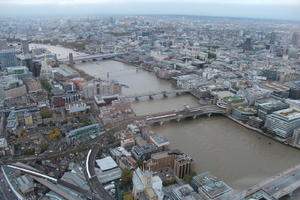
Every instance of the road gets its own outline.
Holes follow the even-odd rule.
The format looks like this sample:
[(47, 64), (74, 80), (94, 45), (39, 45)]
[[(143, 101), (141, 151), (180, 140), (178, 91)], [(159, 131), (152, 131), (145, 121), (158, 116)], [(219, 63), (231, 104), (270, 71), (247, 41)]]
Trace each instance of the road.
[(80, 152), (91, 149), (93, 145), (97, 144), (104, 138), (109, 135), (119, 131), (126, 127), (127, 125), (133, 121), (133, 119), (129, 120), (126, 120), (119, 123), (116, 126), (109, 129), (106, 132), (99, 136), (91, 140), (86, 141), (84, 142), (80, 145), (73, 146), (66, 150), (59, 152), (51, 152), (53, 153), (48, 152), (47, 154), (42, 154), (35, 156), (36, 155), (30, 156), (26, 155), (15, 157), (3, 157), (0, 159), (0, 163), (1, 165), (5, 164), (9, 164), (17, 162), (21, 162), (35, 160), (41, 160), (50, 159), (55, 157), (59, 157), (70, 154), (71, 153)]
[(100, 146), (98, 145), (93, 145), (95, 146), (91, 149), (87, 158), (86, 165), (86, 172), (85, 174), (90, 186), (92, 191), (97, 194), (99, 195), (100, 199), (105, 200), (114, 200), (114, 198), (110, 196), (110, 195), (104, 188), (98, 179), (98, 178), (95, 173), (95, 160), (97, 155), (100, 150)]
[[(88, 196), (92, 196), (96, 199), (105, 200), (113, 200), (114, 198), (110, 196), (106, 190), (105, 190), (95, 174), (95, 161), (98, 151), (99, 153), (100, 148), (99, 144), (102, 139), (109, 135), (116, 133), (125, 128), (128, 124), (132, 122), (132, 120), (126, 120), (121, 122), (114, 127), (112, 127), (106, 131), (106, 132), (94, 139), (72, 148), (62, 152), (52, 153), (45, 154), (47, 155), (14, 157), (15, 158), (6, 159), (2, 158), (0, 161), (1, 165), (7, 164), (24, 161), (37, 160), (47, 159), (61, 156), (80, 151), (91, 149), (92, 153), (91, 154), (91, 159), (88, 161), (90, 165), (89, 170), (91, 174), (91, 178), (87, 178), (93, 192), (93, 194), (87, 194)], [(106, 146), (101, 148), (108, 148), (112, 146), (116, 146), (120, 141), (115, 141), (115, 142)], [(2, 197), (2, 193), (0, 193), (0, 199), (8, 199), (4, 196)], [(62, 184), (68, 187), (63, 181), (58, 181)], [(15, 199), (13, 198), (7, 198), (10, 199)], [(78, 188), (77, 189), (78, 192)]]

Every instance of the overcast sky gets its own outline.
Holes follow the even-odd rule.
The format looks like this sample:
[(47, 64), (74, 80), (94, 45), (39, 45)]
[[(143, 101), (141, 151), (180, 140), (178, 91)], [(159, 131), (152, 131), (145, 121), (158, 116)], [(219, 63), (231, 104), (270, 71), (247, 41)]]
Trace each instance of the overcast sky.
[(255, 18), (282, 19), (300, 20), (300, 0), (0, 0), (0, 15), (9, 16), (22, 16), (59, 15), (90, 15), (139, 14), (178, 14), (191, 15), (214, 16), (246, 17)]

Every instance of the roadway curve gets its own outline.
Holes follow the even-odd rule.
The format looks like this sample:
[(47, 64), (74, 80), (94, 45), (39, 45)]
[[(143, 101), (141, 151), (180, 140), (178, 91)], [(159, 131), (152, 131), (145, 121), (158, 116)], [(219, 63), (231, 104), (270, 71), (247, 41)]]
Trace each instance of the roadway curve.
[(86, 159), (86, 172), (85, 174), (90, 186), (92, 191), (98, 195), (102, 200), (114, 200), (114, 198), (110, 196), (110, 194), (105, 190), (103, 186), (100, 182), (95, 173), (95, 160), (97, 155), (100, 150), (100, 146), (98, 145), (94, 145), (94, 146), (88, 153), (88, 155)]
[[(85, 171), (86, 180), (88, 180), (90, 186), (93, 192), (97, 194), (102, 200), (114, 200), (114, 199), (104, 188), (102, 184), (99, 180), (95, 173), (95, 163), (96, 157), (99, 151), (103, 148), (99, 144), (95, 144), (89, 151), (86, 158), (85, 165), (86, 170)], [(131, 120), (128, 120), (121, 123), (117, 126), (113, 128), (106, 132), (114, 133), (119, 131), (123, 129), (130, 123), (131, 123)], [(116, 146), (116, 143), (120, 143), (117, 140), (115, 143), (108, 145), (111, 146)], [(104, 147), (107, 148), (107, 147), (108, 146)]]

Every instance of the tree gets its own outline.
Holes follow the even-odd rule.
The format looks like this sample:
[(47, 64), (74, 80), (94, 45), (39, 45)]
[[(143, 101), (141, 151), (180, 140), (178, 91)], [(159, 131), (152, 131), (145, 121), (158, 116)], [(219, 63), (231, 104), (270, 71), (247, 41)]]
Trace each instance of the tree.
[(193, 172), (189, 175), (187, 175), (183, 177), (184, 182), (188, 184), (192, 182), (191, 181), (194, 175), (195, 177), (196, 173), (197, 172)]
[(81, 126), (87, 126), (91, 124), (92, 123), (90, 119), (86, 118), (79, 118), (79, 122), (83, 125)]
[(167, 186), (177, 183), (177, 182), (176, 178), (171, 178), (173, 179), (170, 179), (163, 181), (163, 186)]
[(40, 79), (40, 82), (43, 88), (47, 90), (49, 93), (51, 91), (52, 87), (50, 83), (49, 83), (47, 79)]
[(214, 53), (209, 52), (208, 54), (208, 58), (211, 59), (216, 59), (216, 54)]
[(132, 184), (132, 178), (133, 174), (131, 170), (127, 168), (126, 168), (124, 169), (123, 169), (121, 178), (121, 182), (120, 184), (122, 188), (126, 188), (125, 187)]
[(20, 137), (24, 137), (28, 136), (28, 132), (27, 134), (26, 130), (22, 130), (21, 135), (20, 133)]
[(136, 162), (138, 166), (138, 167), (142, 168), (143, 166), (143, 162), (145, 161), (141, 160), (137, 160)]
[(49, 137), (52, 139), (58, 139), (61, 135), (61, 130), (59, 128), (55, 128), (51, 130), (48, 132)]
[(41, 147), (41, 152), (43, 152), (47, 150), (49, 146), (49, 144), (47, 143), (43, 143)]
[(134, 200), (134, 198), (132, 194), (126, 194), (123, 196), (123, 200)]
[(55, 122), (51, 121), (49, 123), (50, 126), (55, 126), (56, 125)]
[(33, 155), (35, 153), (35, 149), (33, 148), (34, 149), (29, 149), (25, 150), (24, 154), (27, 155)]
[(53, 112), (50, 110), (48, 109), (44, 109), (40, 111), (40, 114), (43, 119), (47, 118), (51, 118), (53, 116)]

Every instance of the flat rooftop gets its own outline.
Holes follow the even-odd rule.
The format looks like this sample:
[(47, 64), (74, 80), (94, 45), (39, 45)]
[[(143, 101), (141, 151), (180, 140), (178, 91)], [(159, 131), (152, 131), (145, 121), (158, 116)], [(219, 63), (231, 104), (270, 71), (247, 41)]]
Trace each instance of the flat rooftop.
[(118, 167), (117, 163), (111, 158), (113, 157), (107, 156), (109, 157), (104, 157), (106, 158), (96, 160), (97, 165), (99, 166), (102, 171), (105, 171)]
[(299, 110), (295, 108), (288, 108), (286, 109), (281, 110), (274, 112), (274, 113), (282, 116), (289, 119), (290, 120), (300, 118), (300, 110)]
[(195, 183), (199, 188), (199, 192), (201, 191), (206, 194), (209, 198), (213, 199), (222, 195), (228, 192), (232, 191), (232, 189), (225, 183), (218, 178), (213, 175), (209, 172), (205, 172), (193, 177), (193, 183)]

